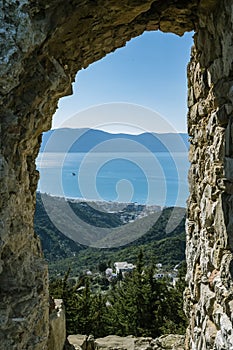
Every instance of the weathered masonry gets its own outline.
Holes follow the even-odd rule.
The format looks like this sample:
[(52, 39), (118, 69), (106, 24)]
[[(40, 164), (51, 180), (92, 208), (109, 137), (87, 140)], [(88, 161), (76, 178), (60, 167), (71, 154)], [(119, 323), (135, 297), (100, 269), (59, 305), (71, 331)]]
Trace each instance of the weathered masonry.
[(1, 349), (22, 350), (30, 349), (37, 350), (47, 348), (48, 328), (48, 312), (47, 269), (42, 257), (40, 244), (33, 230), (33, 216), (38, 175), (35, 168), (35, 161), (40, 145), (42, 131), (48, 130), (59, 98), (72, 93), (71, 85), (77, 71), (125, 44), (127, 40), (139, 35), (146, 30), (160, 30), (181, 35), (186, 31), (195, 30), (194, 45), (188, 71), (189, 82), (188, 91), (188, 128), (191, 142), (190, 157), (191, 165), (189, 177), (190, 195), (188, 206), (187, 239), (188, 287), (185, 298), (185, 307), (190, 319), (186, 340), (187, 349), (199, 350), (210, 349), (226, 350), (233, 349), (233, 258), (232, 254), (233, 248), (233, 0), (72, 0), (0, 0), (0, 92), (1, 96), (0, 161), (0, 345)]

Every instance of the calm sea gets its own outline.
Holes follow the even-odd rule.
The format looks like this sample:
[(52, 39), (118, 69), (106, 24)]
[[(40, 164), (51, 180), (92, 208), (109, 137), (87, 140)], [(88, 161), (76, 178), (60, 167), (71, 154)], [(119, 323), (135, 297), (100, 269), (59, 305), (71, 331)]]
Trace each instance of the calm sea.
[(40, 172), (40, 180), (38, 186), (38, 190), (44, 193), (71, 198), (84, 198), (90, 200), (97, 200), (127, 202), (134, 202), (151, 205), (172, 206), (186, 206), (186, 201), (188, 197), (188, 186), (187, 179), (189, 166), (187, 153), (173, 153), (172, 155), (168, 153), (109, 153), (111, 152), (97, 153), (92, 152), (88, 153), (40, 153), (37, 159), (37, 168)]

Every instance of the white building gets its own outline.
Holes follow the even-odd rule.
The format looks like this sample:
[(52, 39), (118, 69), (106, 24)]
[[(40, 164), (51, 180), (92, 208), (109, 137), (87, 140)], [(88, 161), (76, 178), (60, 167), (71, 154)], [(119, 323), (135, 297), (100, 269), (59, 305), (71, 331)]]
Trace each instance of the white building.
[(119, 274), (121, 272), (123, 274), (126, 272), (130, 272), (135, 268), (137, 267), (131, 263), (123, 262), (116, 262), (115, 261), (114, 266), (116, 270), (116, 273)]

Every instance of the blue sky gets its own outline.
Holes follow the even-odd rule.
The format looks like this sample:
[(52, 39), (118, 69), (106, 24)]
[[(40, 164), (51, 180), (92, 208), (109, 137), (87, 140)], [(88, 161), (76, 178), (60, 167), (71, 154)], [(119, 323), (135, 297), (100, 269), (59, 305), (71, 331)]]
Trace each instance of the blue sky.
[[(59, 102), (59, 107), (53, 119), (53, 128), (64, 127), (92, 127), (114, 132), (125, 132), (140, 133), (137, 129), (138, 121), (142, 120), (147, 124), (144, 129), (156, 132), (169, 132), (168, 123), (178, 132), (186, 132), (187, 98), (187, 88), (186, 69), (190, 56), (190, 51), (192, 44), (192, 33), (186, 33), (183, 37), (157, 32), (148, 32), (130, 41), (125, 47), (119, 49), (79, 72), (73, 85), (73, 95), (62, 98)], [(152, 122), (150, 118), (154, 111), (161, 117)], [(165, 126), (161, 128), (161, 120), (165, 120)], [(132, 115), (128, 119), (129, 108)], [(143, 129), (140, 124), (139, 129)]]

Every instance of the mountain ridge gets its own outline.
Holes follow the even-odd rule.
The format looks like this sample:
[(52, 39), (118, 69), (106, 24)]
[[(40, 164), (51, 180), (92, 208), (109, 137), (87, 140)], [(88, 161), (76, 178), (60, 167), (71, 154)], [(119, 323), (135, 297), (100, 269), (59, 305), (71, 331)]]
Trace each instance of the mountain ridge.
[(137, 152), (141, 151), (162, 152), (187, 152), (189, 147), (188, 136), (186, 133), (160, 133), (147, 132), (135, 135), (134, 134), (120, 133), (111, 133), (97, 129), (79, 128), (62, 128), (51, 130), (43, 134), (40, 152), (66, 152), (70, 153), (79, 152), (90, 152), (91, 150), (97, 152)]

